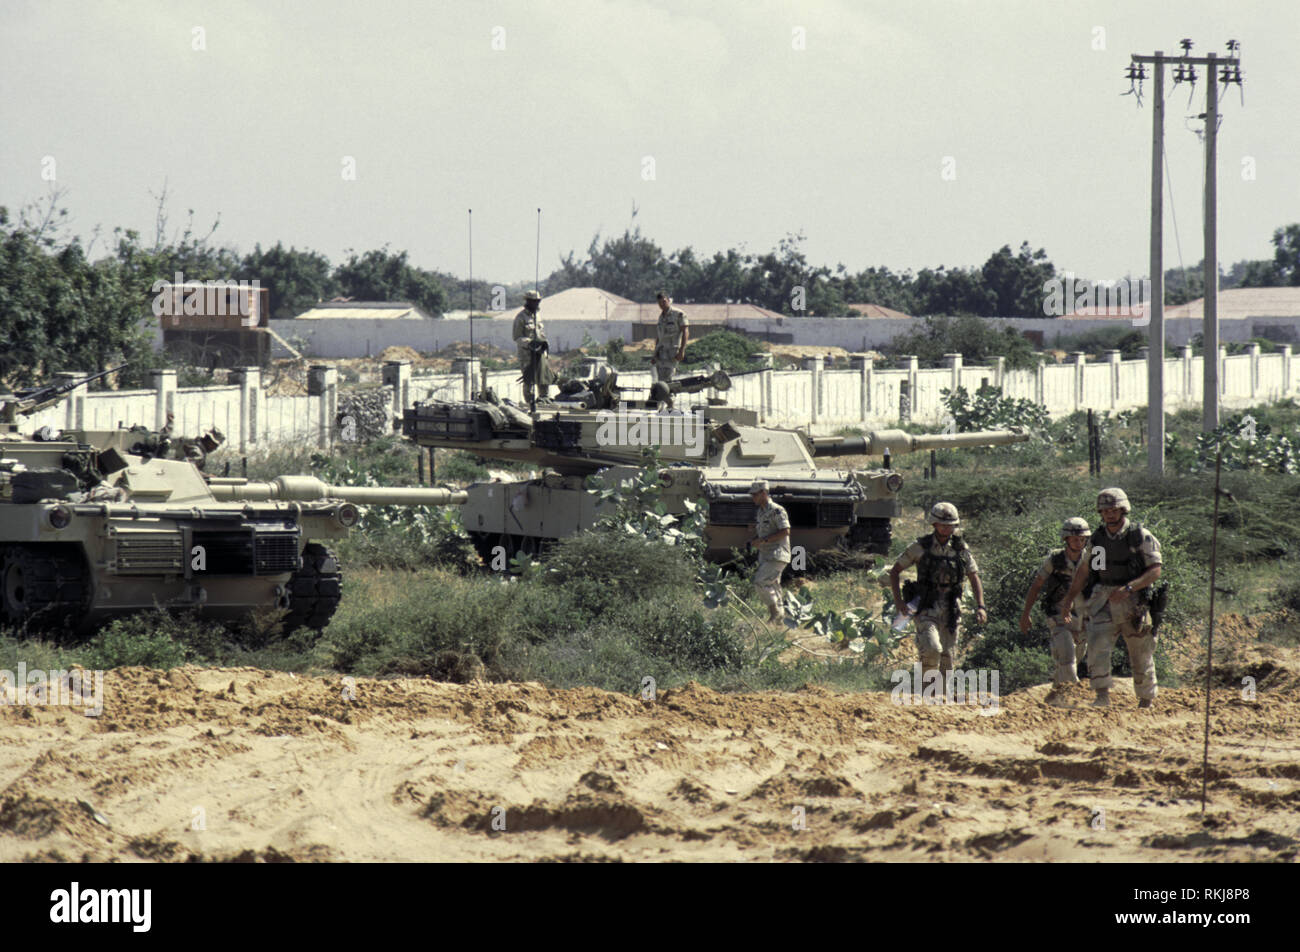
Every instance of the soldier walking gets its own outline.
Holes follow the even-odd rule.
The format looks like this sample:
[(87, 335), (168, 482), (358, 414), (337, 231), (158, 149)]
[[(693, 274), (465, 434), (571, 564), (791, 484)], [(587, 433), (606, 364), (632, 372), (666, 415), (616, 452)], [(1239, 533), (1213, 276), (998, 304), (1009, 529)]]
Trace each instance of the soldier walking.
[(542, 321), (539, 315), (541, 296), (537, 290), (525, 292), (523, 309), (516, 316), (513, 327), (512, 336), (516, 344), (519, 363), (522, 374), (525, 403), (532, 406), (536, 394), (542, 399), (546, 399), (549, 381), (545, 372), (545, 354), (536, 344), (547, 342)]
[(1154, 660), (1155, 637), (1149, 622), (1147, 589), (1161, 577), (1162, 565), (1159, 542), (1146, 528), (1127, 519), (1131, 506), (1124, 490), (1110, 487), (1099, 494), (1096, 505), (1103, 524), (1092, 533), (1085, 558), (1080, 561), (1061, 607), (1061, 618), (1067, 625), (1072, 621), (1074, 600), (1082, 592), (1086, 599), (1087, 660), (1091, 687), (1097, 692), (1093, 707), (1109, 707), (1112, 682), (1111, 655), (1118, 636), (1123, 634), (1133, 672), (1135, 693), (1139, 700), (1139, 708), (1151, 708), (1158, 693)]
[(970, 581), (977, 605), (976, 621), (981, 625), (987, 622), (982, 586), (975, 558), (959, 532), (960, 520), (956, 507), (952, 503), (938, 502), (930, 511), (930, 521), (934, 531), (910, 544), (889, 571), (890, 583), (896, 610), (899, 614), (906, 614), (905, 600), (900, 592), (900, 574), (914, 564), (917, 568), (916, 592), (917, 596), (916, 641), (923, 669), (922, 678), (937, 667), (945, 683), (954, 667), (960, 620), (959, 602), (964, 578)]
[(751, 485), (751, 498), (757, 510), (753, 542), (759, 553), (758, 565), (753, 578), (753, 583), (769, 612), (768, 622), (779, 622), (783, 616), (781, 581), (784, 570), (791, 560), (790, 537), (790, 521), (785, 508), (771, 500), (768, 481), (758, 480)]
[(1055, 666), (1052, 692), (1048, 703), (1065, 704), (1061, 689), (1080, 682), (1076, 667), (1088, 654), (1084, 632), (1085, 615), (1082, 598), (1078, 596), (1072, 604), (1075, 616), (1068, 625), (1060, 616), (1061, 598), (1069, 588), (1091, 531), (1086, 520), (1076, 517), (1064, 520), (1060, 534), (1065, 547), (1050, 552), (1036, 573), (1027, 595), (1020, 623), (1022, 633), (1029, 634), (1031, 608), (1042, 592), (1041, 603), (1049, 622), (1051, 654)]
[(676, 366), (684, 357), (689, 335), (686, 315), (679, 309), (673, 307), (671, 298), (663, 291), (659, 291), (655, 297), (661, 310), (657, 325), (657, 341), (654, 359), (654, 364), (657, 381), (668, 383), (673, 379)]

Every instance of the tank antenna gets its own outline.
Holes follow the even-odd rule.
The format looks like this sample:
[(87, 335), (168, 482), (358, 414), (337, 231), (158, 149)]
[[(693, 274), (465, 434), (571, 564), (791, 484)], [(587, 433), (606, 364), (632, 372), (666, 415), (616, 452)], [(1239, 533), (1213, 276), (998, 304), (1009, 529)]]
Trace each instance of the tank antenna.
[(535, 268), (535, 278), (534, 287), (540, 293), (540, 280), (539, 276), (540, 270), (540, 238), (541, 210), (539, 206), (537, 209), (537, 234), (536, 245)]
[(472, 207), (468, 212), (469, 258), (469, 327), (470, 359), (473, 360), (475, 356), (474, 340), (473, 307), (472, 248)]

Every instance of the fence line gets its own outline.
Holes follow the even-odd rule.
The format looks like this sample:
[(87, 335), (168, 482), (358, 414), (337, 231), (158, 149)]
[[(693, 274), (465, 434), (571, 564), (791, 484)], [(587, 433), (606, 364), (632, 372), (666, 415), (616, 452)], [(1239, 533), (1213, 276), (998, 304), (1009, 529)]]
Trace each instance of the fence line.
[[(808, 428), (820, 432), (847, 426), (882, 427), (909, 420), (924, 424), (941, 424), (945, 415), (941, 392), (957, 383), (973, 392), (985, 383), (1002, 387), (1004, 395), (1042, 404), (1053, 417), (1081, 410), (1119, 411), (1147, 404), (1147, 371), (1144, 360), (1122, 361), (1114, 350), (1103, 361), (1090, 363), (1079, 353), (1068, 363), (1040, 365), (1033, 370), (1005, 370), (1001, 360), (989, 367), (964, 366), (961, 355), (949, 355), (946, 368), (919, 369), (914, 358), (905, 358), (902, 369), (875, 369), (871, 358), (855, 357), (853, 370), (825, 370), (822, 357), (806, 358), (803, 370), (766, 370), (735, 377), (729, 392), (706, 391), (691, 399), (718, 398), (757, 411), (761, 421), (771, 425)], [(319, 364), (309, 368), (307, 396), (267, 395), (257, 367), (233, 371), (231, 386), (178, 389), (175, 371), (154, 371), (150, 390), (92, 392), (77, 388), (58, 405), (23, 419), (25, 433), (47, 424), (56, 429), (110, 429), (141, 424), (160, 429), (172, 415), (174, 433), (193, 436), (214, 425), (239, 449), (309, 440), (325, 448), (337, 438), (338, 381), (336, 368)], [(394, 418), (419, 400), (468, 400), (485, 379), (501, 398), (522, 401), (518, 370), (481, 372), (480, 361), (460, 360), (450, 373), (412, 376), (410, 361), (388, 361), (383, 367), (383, 382), (391, 391)], [(1243, 355), (1219, 354), (1221, 401), (1227, 407), (1266, 403), (1300, 393), (1300, 365), (1287, 345), (1274, 354), (1261, 354), (1253, 343)], [(1201, 404), (1203, 360), (1184, 347), (1181, 355), (1165, 360), (1166, 404), (1169, 410)], [(647, 394), (652, 378), (649, 372), (624, 372), (618, 382), (636, 397)]]

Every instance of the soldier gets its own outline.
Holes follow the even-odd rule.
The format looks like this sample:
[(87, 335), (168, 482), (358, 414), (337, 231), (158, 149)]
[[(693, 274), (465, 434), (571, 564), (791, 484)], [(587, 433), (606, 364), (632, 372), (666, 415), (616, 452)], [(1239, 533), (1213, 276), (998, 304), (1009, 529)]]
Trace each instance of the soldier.
[(688, 338), (688, 322), (684, 312), (671, 306), (672, 302), (664, 291), (658, 291), (656, 299), (661, 309), (657, 327), (657, 341), (654, 359), (657, 380), (667, 383), (672, 380), (677, 363), (684, 359)]
[(769, 494), (769, 483), (759, 480), (751, 484), (751, 498), (757, 511), (752, 542), (758, 549), (759, 559), (753, 582), (769, 612), (768, 622), (779, 622), (782, 616), (781, 576), (791, 560), (789, 517), (784, 507), (772, 501)]
[(900, 615), (907, 612), (900, 590), (900, 574), (914, 564), (917, 568), (916, 592), (919, 599), (916, 620), (916, 640), (924, 676), (936, 667), (941, 673), (945, 683), (954, 666), (960, 619), (959, 605), (963, 576), (970, 581), (977, 605), (976, 621), (981, 625), (987, 622), (982, 586), (976, 561), (961, 535), (956, 531), (960, 524), (958, 512), (952, 503), (938, 502), (930, 511), (930, 520), (934, 531), (910, 544), (890, 570), (890, 584), (896, 610)]
[(1134, 685), (1140, 708), (1152, 708), (1157, 692), (1154, 652), (1155, 639), (1148, 620), (1147, 595), (1140, 594), (1161, 577), (1162, 565), (1159, 543), (1147, 529), (1129, 521), (1130, 504), (1123, 489), (1109, 488), (1098, 494), (1097, 505), (1103, 524), (1090, 535), (1087, 557), (1080, 561), (1061, 607), (1061, 619), (1069, 625), (1075, 598), (1082, 592), (1087, 599), (1087, 658), (1091, 687), (1097, 692), (1093, 707), (1107, 708), (1110, 702), (1111, 654), (1118, 636), (1124, 635), (1134, 677)]
[(524, 396), (526, 404), (533, 405), (535, 393), (540, 390), (540, 399), (546, 399), (548, 389), (546, 375), (542, 372), (545, 365), (545, 355), (538, 354), (534, 363), (534, 342), (545, 342), (546, 338), (539, 313), (541, 296), (535, 289), (525, 292), (523, 309), (515, 317), (512, 335), (517, 347), (517, 354), (523, 378)]
[(1065, 548), (1052, 550), (1039, 568), (1028, 591), (1020, 623), (1022, 634), (1030, 631), (1030, 611), (1041, 590), (1043, 609), (1048, 618), (1051, 635), (1051, 653), (1055, 666), (1053, 686), (1049, 701), (1058, 705), (1064, 702), (1060, 689), (1079, 682), (1077, 666), (1086, 656), (1087, 650), (1084, 635), (1084, 617), (1082, 600), (1077, 598), (1072, 606), (1077, 616), (1069, 625), (1062, 621), (1059, 612), (1062, 596), (1069, 588), (1091, 530), (1086, 520), (1075, 517), (1064, 521), (1060, 532)]

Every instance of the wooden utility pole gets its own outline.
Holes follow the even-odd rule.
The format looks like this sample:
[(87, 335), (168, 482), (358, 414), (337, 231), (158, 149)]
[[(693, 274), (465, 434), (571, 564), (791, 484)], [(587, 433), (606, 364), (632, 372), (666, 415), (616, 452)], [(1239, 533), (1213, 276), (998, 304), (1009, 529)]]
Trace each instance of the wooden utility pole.
[(1132, 54), (1127, 76), (1131, 83), (1145, 79), (1144, 64), (1152, 64), (1154, 82), (1150, 270), (1151, 291), (1148, 369), (1148, 469), (1154, 475), (1164, 474), (1164, 343), (1162, 225), (1163, 213), (1162, 191), (1164, 104), (1164, 70), (1167, 64), (1175, 67), (1174, 84), (1196, 81), (1195, 67), (1202, 66), (1207, 70), (1205, 128), (1203, 355), (1204, 384), (1203, 399), (1203, 430), (1210, 433), (1219, 425), (1220, 387), (1218, 358), (1219, 342), (1217, 311), (1218, 274), (1217, 265), (1217, 155), (1218, 93), (1220, 78), (1224, 84), (1241, 83), (1239, 44), (1234, 40), (1228, 42), (1228, 57), (1221, 59), (1212, 53), (1205, 57), (1190, 57), (1191, 40), (1182, 40), (1183, 56), (1165, 56), (1161, 50), (1151, 55)]
[(1148, 336), (1148, 429), (1151, 436), (1148, 446), (1148, 468), (1150, 475), (1163, 476), (1165, 468), (1164, 359), (1165, 332), (1163, 306), (1164, 287), (1163, 272), (1163, 178), (1164, 126), (1164, 60), (1162, 51), (1156, 51), (1154, 58), (1153, 139), (1151, 193), (1150, 278), (1150, 322)]
[(1212, 53), (1207, 56), (1207, 102), (1205, 118), (1205, 156), (1203, 298), (1203, 370), (1203, 432), (1212, 432), (1218, 427), (1220, 414), (1219, 335), (1217, 312), (1218, 281), (1216, 228), (1217, 220), (1217, 126), (1218, 122), (1216, 56)]

